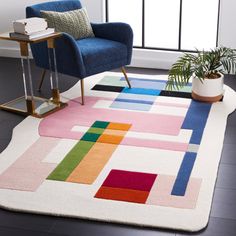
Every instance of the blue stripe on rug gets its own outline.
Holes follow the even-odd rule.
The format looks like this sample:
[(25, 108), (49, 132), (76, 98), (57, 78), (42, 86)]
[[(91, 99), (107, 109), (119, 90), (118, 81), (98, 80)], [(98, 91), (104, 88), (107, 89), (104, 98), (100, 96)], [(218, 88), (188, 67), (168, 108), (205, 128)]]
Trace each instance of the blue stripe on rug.
[(122, 91), (122, 93), (140, 94), (148, 95), (157, 96), (159, 95), (161, 91), (160, 90), (150, 89), (134, 88), (124, 88)]
[[(160, 80), (150, 79), (140, 78), (128, 77), (130, 81), (143, 81), (147, 82), (145, 81), (156, 82), (160, 82), (165, 83), (168, 81), (166, 80)], [(120, 80), (122, 81), (126, 79), (124, 77), (123, 78), (122, 76)]]
[(123, 109), (131, 110), (144, 111), (149, 111), (151, 109), (152, 105), (146, 104), (135, 103), (129, 102), (131, 103), (127, 102), (114, 101), (110, 106), (110, 108)]
[(146, 104), (153, 105), (153, 102), (141, 100), (128, 99), (124, 99), (116, 98), (115, 101), (122, 102), (135, 103), (142, 104)]
[[(168, 80), (161, 80), (157, 79), (159, 80), (151, 79), (139, 78), (129, 77), (129, 81), (145, 81), (146, 82), (147, 81), (159, 83), (165, 83), (166, 85), (167, 81)], [(120, 80), (122, 81), (125, 81), (125, 78), (123, 77), (122, 76)], [(192, 83), (189, 83), (185, 86), (192, 86)]]
[(125, 93), (121, 93), (116, 97), (119, 99), (129, 99), (133, 100), (148, 101), (154, 103), (156, 99), (156, 97), (154, 96), (149, 95), (137, 94)]
[(184, 129), (188, 129), (193, 130), (192, 135), (190, 141), (191, 144), (200, 144), (204, 130), (208, 117), (211, 108), (211, 104), (207, 103), (197, 102), (193, 100), (192, 100), (186, 116), (182, 126), (181, 128)]
[(186, 190), (189, 180), (194, 164), (196, 159), (197, 153), (186, 152), (184, 158), (182, 162), (176, 179), (172, 190), (171, 195), (180, 196), (184, 196), (186, 191)]
[(151, 89), (164, 90), (166, 86), (166, 83), (162, 82), (160, 82), (144, 81), (133, 80), (131, 83), (133, 89), (134, 88), (138, 88)]

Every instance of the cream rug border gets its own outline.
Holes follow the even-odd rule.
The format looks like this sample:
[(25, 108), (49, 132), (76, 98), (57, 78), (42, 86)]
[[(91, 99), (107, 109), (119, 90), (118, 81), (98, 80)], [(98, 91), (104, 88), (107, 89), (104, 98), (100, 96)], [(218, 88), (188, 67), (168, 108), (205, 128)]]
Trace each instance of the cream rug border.
[[(28, 192), (0, 189), (0, 207), (11, 210), (37, 213), (97, 220), (107, 221), (144, 226), (178, 229), (178, 230), (197, 231), (202, 229), (207, 225), (210, 212), (212, 199), (222, 148), (227, 119), (227, 116), (236, 109), (236, 92), (227, 86), (225, 86), (225, 95), (223, 103), (217, 103), (213, 104), (206, 126), (202, 141), (195, 164), (195, 167), (192, 173), (192, 177), (197, 177), (201, 176), (204, 179), (198, 201), (197, 208), (193, 210), (172, 208), (129, 203), (117, 201), (115, 205), (112, 201), (100, 201), (97, 199), (87, 199), (82, 196), (76, 187), (76, 184), (53, 181), (46, 181), (35, 193)], [(38, 126), (41, 120), (32, 117), (28, 117), (14, 128), (12, 140), (9, 145), (0, 155), (0, 173), (10, 166), (25, 150), (39, 138), (38, 131)], [(104, 75), (122, 75), (118, 73), (107, 72), (85, 79), (86, 96), (90, 96), (92, 92), (95, 96), (98, 91), (90, 91), (90, 88), (94, 86)], [(61, 95), (64, 101), (78, 97), (80, 89), (79, 82), (73, 87)], [(95, 194), (97, 189), (101, 184), (103, 179), (108, 174), (109, 166), (106, 166), (99, 181), (95, 182), (94, 186), (85, 188), (88, 196)], [(154, 79), (166, 79), (165, 75), (157, 76), (129, 74), (130, 77), (134, 77)], [(104, 97), (111, 97), (111, 93), (115, 97), (117, 93), (104, 92)], [(210, 153), (212, 154), (209, 159), (203, 158)], [(62, 187), (64, 194), (61, 194)]]

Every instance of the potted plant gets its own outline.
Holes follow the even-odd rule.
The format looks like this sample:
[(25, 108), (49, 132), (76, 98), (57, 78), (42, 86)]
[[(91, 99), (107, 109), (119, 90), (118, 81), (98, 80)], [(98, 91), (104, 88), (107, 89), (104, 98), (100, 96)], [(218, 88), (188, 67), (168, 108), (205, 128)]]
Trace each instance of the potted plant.
[(192, 98), (199, 101), (210, 102), (215, 102), (221, 100), (223, 93), (223, 84), (224, 74), (235, 74), (236, 70), (236, 50), (231, 48), (223, 47), (218, 47), (209, 51), (199, 51), (195, 54), (191, 53), (186, 53), (181, 57), (172, 66), (169, 72), (167, 85), (167, 89), (171, 90), (174, 89), (178, 89), (187, 85), (192, 77)]

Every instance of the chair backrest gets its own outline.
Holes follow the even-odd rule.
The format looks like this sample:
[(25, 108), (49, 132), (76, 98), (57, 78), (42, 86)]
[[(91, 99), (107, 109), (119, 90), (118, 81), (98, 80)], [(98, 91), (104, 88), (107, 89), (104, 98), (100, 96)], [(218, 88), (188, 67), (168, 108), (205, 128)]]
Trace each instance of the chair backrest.
[[(40, 11), (42, 10), (49, 11), (56, 11), (61, 12), (70, 11), (78, 9), (80, 9), (82, 6), (79, 0), (59, 0), (55, 1), (51, 1), (33, 5), (26, 8), (26, 16), (27, 18), (32, 17), (41, 17)], [(48, 57), (48, 51), (47, 44), (46, 42), (43, 42), (39, 43), (31, 44), (31, 49), (36, 65), (42, 68), (46, 69), (50, 69)], [(69, 60), (65, 62), (63, 59), (67, 60), (67, 57), (63, 57), (63, 58), (58, 56), (59, 54), (56, 47), (57, 64), (57, 68), (60, 73), (62, 73), (68, 74), (74, 76), (74, 74), (66, 73), (65, 73), (64, 68), (68, 68), (64, 65), (72, 62)], [(63, 37), (62, 37), (55, 41), (57, 45), (57, 41), (63, 41)]]
[(42, 10), (47, 11), (53, 11), (62, 12), (69, 11), (73, 10), (80, 9), (82, 6), (79, 0), (63, 0), (59, 1), (53, 1), (37, 4), (30, 6), (29, 5), (26, 9), (26, 16), (27, 18), (32, 17), (41, 17), (40, 11)]

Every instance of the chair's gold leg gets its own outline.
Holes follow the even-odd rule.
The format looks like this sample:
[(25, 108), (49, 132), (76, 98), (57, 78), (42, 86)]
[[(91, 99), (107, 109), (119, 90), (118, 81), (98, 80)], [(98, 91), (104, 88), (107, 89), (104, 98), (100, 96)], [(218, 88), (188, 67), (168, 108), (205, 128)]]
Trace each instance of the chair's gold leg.
[(46, 69), (44, 69), (42, 73), (41, 79), (39, 84), (38, 91), (41, 91), (41, 88), (45, 77), (46, 71)]
[(127, 75), (126, 71), (124, 67), (121, 68), (121, 69), (123, 73), (129, 88), (131, 88), (131, 85)]
[(81, 97), (82, 105), (84, 105), (84, 80), (82, 79), (80, 80), (81, 84)]

